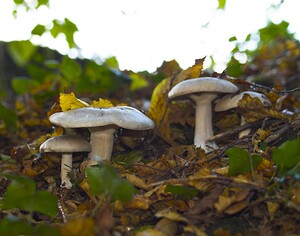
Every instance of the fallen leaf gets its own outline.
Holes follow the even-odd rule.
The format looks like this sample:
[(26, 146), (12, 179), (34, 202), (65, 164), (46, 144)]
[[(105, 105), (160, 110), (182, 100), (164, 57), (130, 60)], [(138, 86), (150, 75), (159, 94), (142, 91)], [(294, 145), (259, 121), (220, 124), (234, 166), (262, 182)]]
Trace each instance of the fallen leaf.
[(78, 99), (73, 92), (72, 92), (68, 94), (62, 93), (60, 93), (59, 102), (61, 108), (63, 112), (70, 110), (76, 109), (78, 108), (87, 107), (88, 105), (88, 104)]
[(61, 229), (61, 231), (62, 235), (69, 236), (76, 236), (80, 235), (89, 236), (94, 236), (96, 235), (95, 230), (95, 224), (93, 219), (89, 218), (78, 218), (80, 219), (75, 219), (70, 221), (67, 223), (62, 225), (60, 229)]

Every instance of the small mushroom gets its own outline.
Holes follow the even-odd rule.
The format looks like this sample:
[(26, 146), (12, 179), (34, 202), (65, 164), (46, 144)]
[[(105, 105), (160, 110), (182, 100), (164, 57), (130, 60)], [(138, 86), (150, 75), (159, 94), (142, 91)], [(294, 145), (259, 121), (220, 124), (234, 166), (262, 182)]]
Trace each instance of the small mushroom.
[(68, 172), (70, 172), (72, 168), (72, 153), (77, 152), (90, 152), (92, 148), (90, 143), (82, 138), (78, 136), (72, 135), (63, 135), (61, 136), (57, 136), (49, 139), (44, 142), (40, 147), (40, 153), (47, 153), (51, 152), (56, 153), (61, 153), (62, 157), (61, 164), (61, 186), (63, 186), (69, 189), (73, 186), (68, 175)]
[(238, 91), (238, 87), (232, 83), (225, 80), (212, 77), (202, 77), (200, 78), (190, 79), (181, 82), (174, 86), (170, 91), (168, 95), (169, 99), (182, 99), (186, 98), (190, 99), (195, 102), (196, 106), (195, 129), (194, 143), (197, 147), (201, 147), (207, 152), (217, 148), (216, 144), (212, 142), (206, 144), (206, 140), (213, 136), (212, 119), (212, 106), (211, 102), (217, 98), (218, 94), (223, 93), (234, 93)]
[(128, 106), (116, 106), (118, 107), (102, 108), (86, 107), (52, 114), (49, 118), (52, 123), (67, 128), (88, 128), (91, 134), (90, 138), (90, 142), (92, 146), (92, 150), (89, 154), (88, 166), (99, 164), (103, 160), (110, 160), (113, 146), (114, 134), (119, 127), (134, 130), (146, 130), (154, 128), (154, 122), (145, 115), (136, 109)]
[[(252, 97), (253, 98), (258, 98), (265, 107), (270, 106), (271, 104), (269, 100), (262, 94), (257, 92), (249, 91), (245, 91), (243, 92), (238, 94), (234, 96), (228, 95), (225, 96), (219, 99), (216, 103), (214, 110), (217, 112), (225, 111), (238, 107), (238, 103), (243, 97), (246, 94)], [(239, 138), (243, 137), (249, 134), (251, 130), (249, 129), (245, 129), (239, 133)], [(243, 115), (241, 115), (241, 125), (246, 124), (245, 119)]]

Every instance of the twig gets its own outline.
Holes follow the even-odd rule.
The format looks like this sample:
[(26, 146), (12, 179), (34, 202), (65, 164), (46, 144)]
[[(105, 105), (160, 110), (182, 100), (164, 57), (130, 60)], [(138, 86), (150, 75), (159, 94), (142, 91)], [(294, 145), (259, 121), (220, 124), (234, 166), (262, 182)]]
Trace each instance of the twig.
[(247, 123), (243, 125), (230, 130), (224, 132), (219, 134), (215, 135), (207, 140), (207, 142), (220, 140), (227, 136), (231, 136), (232, 135), (240, 132), (246, 129), (254, 126), (258, 126), (262, 121), (261, 120), (257, 120), (257, 121), (249, 123)]
[(254, 188), (259, 191), (261, 192), (265, 192), (265, 189), (262, 188), (258, 186), (255, 182), (251, 182), (223, 176), (197, 176), (199, 177), (194, 177), (178, 179), (170, 179), (157, 182), (149, 184), (151, 187), (168, 184), (180, 184), (187, 183), (191, 181), (196, 181), (209, 182), (219, 184), (230, 184), (234, 186), (246, 187), (246, 186)]

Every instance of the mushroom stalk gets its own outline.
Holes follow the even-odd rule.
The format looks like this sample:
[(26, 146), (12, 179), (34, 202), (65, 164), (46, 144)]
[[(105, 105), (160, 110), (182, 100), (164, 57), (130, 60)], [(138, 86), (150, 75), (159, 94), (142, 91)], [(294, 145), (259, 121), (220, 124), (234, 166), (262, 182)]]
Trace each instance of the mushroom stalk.
[(92, 147), (92, 151), (89, 153), (88, 158), (88, 166), (96, 165), (100, 163), (101, 161), (106, 160), (110, 160), (112, 152), (114, 141), (114, 134), (117, 130), (115, 128), (99, 127), (97, 128), (90, 128), (91, 137), (90, 138), (90, 143)]
[(68, 175), (72, 168), (72, 153), (64, 153), (63, 155), (62, 153), (61, 168), (61, 186), (65, 187), (69, 189), (72, 187), (72, 182), (71, 184), (70, 177)]
[(206, 140), (212, 137), (213, 136), (212, 117), (212, 109), (211, 102), (218, 96), (215, 94), (205, 94), (198, 96), (196, 95), (192, 95), (191, 98), (196, 104), (195, 126), (194, 144), (198, 147), (199, 147), (203, 148), (205, 152), (208, 152), (218, 148), (216, 144), (213, 142), (206, 143)]

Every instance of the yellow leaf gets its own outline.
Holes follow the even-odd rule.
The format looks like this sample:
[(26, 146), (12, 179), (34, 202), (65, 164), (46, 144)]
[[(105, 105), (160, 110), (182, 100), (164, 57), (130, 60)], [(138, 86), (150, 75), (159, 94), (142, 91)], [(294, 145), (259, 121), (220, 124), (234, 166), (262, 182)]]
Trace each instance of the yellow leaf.
[(145, 229), (141, 231), (139, 231), (139, 232), (134, 235), (136, 236), (167, 236), (166, 234), (156, 229)]
[(269, 213), (271, 217), (272, 219), (274, 215), (280, 206), (277, 202), (266, 201), (268, 202), (266, 202), (267, 204), (267, 208)]
[(63, 112), (70, 110), (76, 109), (79, 108), (88, 106), (88, 104), (84, 102), (77, 98), (73, 92), (72, 92), (68, 94), (62, 93), (60, 93), (59, 101), (60, 105), (61, 108)]
[(161, 218), (159, 217), (163, 217), (172, 221), (179, 222), (184, 222), (188, 223), (188, 219), (183, 216), (180, 214), (176, 212), (169, 209), (166, 209), (162, 210), (156, 213), (155, 216)]
[(150, 199), (143, 196), (137, 195), (131, 200), (132, 201), (124, 205), (124, 208), (135, 209), (140, 209), (145, 210), (149, 209), (150, 203), (151, 203)]
[(92, 236), (96, 235), (94, 229), (95, 225), (94, 224), (94, 220), (90, 218), (79, 218), (81, 219), (77, 219), (70, 221), (67, 223), (61, 226), (61, 231), (62, 235), (69, 236), (78, 236), (83, 235), (88, 236)]
[(177, 227), (176, 223), (168, 219), (164, 218), (162, 219), (155, 225), (155, 229), (161, 231), (159, 232), (163, 232), (166, 235), (171, 236), (176, 235)]
[(142, 188), (142, 189), (146, 190), (150, 190), (150, 189), (149, 185), (146, 184), (144, 180), (132, 174), (125, 174), (126, 177), (129, 182), (136, 187)]
[(106, 108), (113, 107), (113, 105), (110, 101), (105, 99), (99, 98), (99, 100), (97, 101), (93, 101), (91, 105), (93, 107)]

